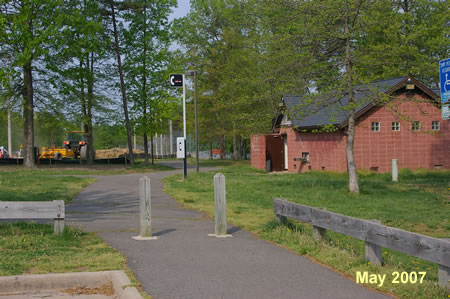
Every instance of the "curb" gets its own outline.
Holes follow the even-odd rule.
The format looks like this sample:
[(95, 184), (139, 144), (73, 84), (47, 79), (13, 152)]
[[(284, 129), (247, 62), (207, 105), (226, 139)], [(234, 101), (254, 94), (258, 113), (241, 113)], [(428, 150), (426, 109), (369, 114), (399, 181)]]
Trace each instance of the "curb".
[(36, 274), (28, 275), (10, 276), (0, 277), (0, 293), (8, 293), (29, 292), (55, 290), (79, 287), (94, 288), (100, 285), (111, 281), (113, 285), (115, 298), (132, 299), (141, 299), (142, 297), (136, 288), (131, 286), (131, 282), (125, 273), (119, 269), (114, 271), (86, 272), (66, 273)]

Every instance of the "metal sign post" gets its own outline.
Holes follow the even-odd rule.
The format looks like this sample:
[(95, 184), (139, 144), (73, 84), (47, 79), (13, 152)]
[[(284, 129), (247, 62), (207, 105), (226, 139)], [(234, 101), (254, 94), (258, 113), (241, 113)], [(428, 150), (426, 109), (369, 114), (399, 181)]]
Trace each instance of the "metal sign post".
[(185, 87), (185, 76), (183, 73), (182, 77), (183, 97), (183, 118), (184, 136), (183, 134), (184, 140), (184, 179), (188, 178), (187, 177), (187, 167), (186, 148), (186, 106)]
[(183, 148), (181, 152), (181, 147), (179, 143), (179, 140), (177, 138), (177, 158), (183, 158), (184, 160), (184, 177), (186, 180), (187, 176), (187, 168), (186, 145), (186, 109), (185, 86), (185, 75), (183, 74), (170, 74), (169, 77), (169, 85), (172, 87), (182, 87), (183, 89), (183, 125), (184, 129), (183, 142)]
[(439, 70), (440, 76), (440, 83), (442, 114), (442, 120), (446, 120), (450, 119), (450, 112), (449, 114), (450, 106), (449, 102), (450, 98), (450, 58), (447, 58), (447, 59), (440, 61), (439, 67), (440, 71)]

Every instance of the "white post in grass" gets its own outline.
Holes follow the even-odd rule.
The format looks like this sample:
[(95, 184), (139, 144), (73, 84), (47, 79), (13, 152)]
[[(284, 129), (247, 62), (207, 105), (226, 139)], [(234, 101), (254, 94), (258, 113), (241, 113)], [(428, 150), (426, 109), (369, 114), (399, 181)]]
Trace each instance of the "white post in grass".
[(397, 182), (398, 180), (398, 160), (396, 159), (392, 159), (392, 181)]
[(139, 182), (140, 198), (140, 235), (132, 238), (136, 240), (149, 240), (156, 239), (159, 237), (152, 237), (151, 211), (151, 182), (149, 177), (145, 176), (140, 178)]
[(214, 176), (214, 189), (215, 211), (215, 234), (209, 234), (209, 236), (218, 237), (230, 237), (232, 236), (227, 234), (226, 213), (226, 193), (225, 176), (219, 173)]

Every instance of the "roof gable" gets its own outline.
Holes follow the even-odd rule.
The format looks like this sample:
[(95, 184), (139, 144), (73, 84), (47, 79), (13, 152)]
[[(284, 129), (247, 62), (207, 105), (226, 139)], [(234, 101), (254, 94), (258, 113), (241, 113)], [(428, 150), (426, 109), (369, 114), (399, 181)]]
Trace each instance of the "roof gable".
[[(297, 128), (307, 129), (311, 129), (330, 125), (342, 127), (346, 126), (349, 115), (349, 111), (342, 108), (348, 106), (349, 101), (348, 94), (341, 97), (330, 97), (322, 100), (300, 105), (301, 102), (308, 102), (308, 99), (302, 96), (284, 96), (282, 99), (285, 105), (286, 111), (293, 126)], [(366, 85), (359, 85), (354, 87), (355, 93), (354, 98), (357, 105), (355, 112), (357, 118), (369, 110), (376, 105), (376, 100), (379, 94), (390, 94), (403, 87), (408, 82), (412, 83), (432, 98), (439, 98), (439, 95), (410, 76), (372, 82)]]

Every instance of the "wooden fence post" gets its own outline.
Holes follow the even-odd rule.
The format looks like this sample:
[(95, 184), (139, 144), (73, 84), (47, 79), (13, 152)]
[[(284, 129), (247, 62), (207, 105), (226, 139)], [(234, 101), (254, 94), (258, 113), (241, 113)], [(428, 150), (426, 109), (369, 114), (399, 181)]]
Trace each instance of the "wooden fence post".
[(140, 202), (140, 235), (132, 238), (136, 240), (151, 240), (159, 238), (157, 237), (152, 237), (151, 210), (151, 180), (146, 176), (139, 178)]
[(288, 220), (287, 217), (277, 214), (275, 214), (275, 218), (277, 223), (281, 224), (285, 224), (287, 221)]
[[(381, 265), (382, 263), (382, 247), (380, 246), (366, 241), (365, 244), (365, 259), (369, 262), (377, 265)], [(367, 220), (374, 223), (376, 223), (381, 224), (381, 220)]]
[[(313, 225), (312, 224), (313, 232), (313, 237), (318, 241), (325, 240), (326, 236), (326, 229)], [(318, 208), (321, 210), (326, 211), (326, 208)]]
[(220, 237), (230, 237), (232, 236), (227, 234), (226, 211), (226, 190), (225, 177), (222, 173), (217, 173), (214, 177), (214, 189), (215, 211), (215, 234), (209, 234), (209, 236)]
[(439, 264), (438, 267), (438, 277), (439, 285), (442, 287), (448, 289), (446, 290), (450, 290), (450, 267), (447, 267)]
[(316, 226), (313, 225), (312, 227), (313, 229), (313, 236), (317, 241), (324, 240), (326, 236), (326, 229)]

